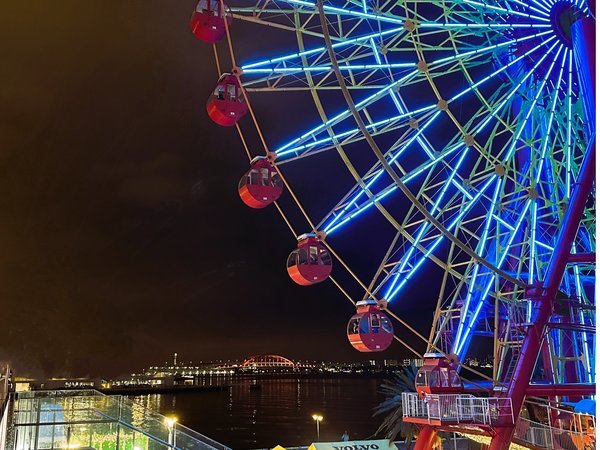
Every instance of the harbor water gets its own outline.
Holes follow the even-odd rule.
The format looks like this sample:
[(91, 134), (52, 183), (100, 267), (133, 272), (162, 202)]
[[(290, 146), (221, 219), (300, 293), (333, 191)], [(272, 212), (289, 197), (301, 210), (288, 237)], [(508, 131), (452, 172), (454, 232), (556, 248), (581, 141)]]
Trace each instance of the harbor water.
[(319, 378), (253, 379), (247, 378), (220, 380), (218, 381), (232, 386), (228, 390), (208, 392), (187, 392), (172, 394), (154, 394), (131, 396), (132, 401), (164, 414), (176, 416), (180, 423), (237, 450), (264, 448), (271, 448), (278, 444), (285, 446), (304, 446), (316, 440), (316, 424), (311, 415), (318, 413), (324, 417), (320, 425), (320, 440), (325, 441), (338, 441), (346, 430), (352, 440), (372, 437), (381, 421), (380, 417), (373, 418), (373, 410), (384, 398), (379, 392), (383, 379), (375, 377), (355, 378)]

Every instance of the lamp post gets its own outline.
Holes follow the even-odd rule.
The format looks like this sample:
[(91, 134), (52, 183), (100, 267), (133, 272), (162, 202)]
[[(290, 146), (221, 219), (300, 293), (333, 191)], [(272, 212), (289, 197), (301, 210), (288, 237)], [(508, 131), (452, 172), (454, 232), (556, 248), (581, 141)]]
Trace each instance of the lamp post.
[(175, 435), (175, 427), (178, 419), (176, 417), (172, 416), (170, 417), (165, 417), (164, 421), (167, 427), (169, 432), (168, 439), (168, 445), (172, 448), (176, 448)]
[(323, 419), (323, 416), (318, 414), (313, 414), (312, 417), (314, 421), (315, 419), (316, 424), (317, 442), (319, 442), (320, 438), (320, 423)]

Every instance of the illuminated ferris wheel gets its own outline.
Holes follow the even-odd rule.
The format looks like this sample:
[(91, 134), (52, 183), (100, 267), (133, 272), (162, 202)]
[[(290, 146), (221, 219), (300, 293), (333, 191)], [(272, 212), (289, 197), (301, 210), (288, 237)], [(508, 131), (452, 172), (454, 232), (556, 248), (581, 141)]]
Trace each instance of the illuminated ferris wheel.
[[(274, 203), (299, 241), (287, 261), (289, 275), (299, 284), (308, 285), (331, 279), (357, 306), (357, 313), (348, 324), (349, 342), (360, 351), (382, 351), (394, 340), (391, 317), (415, 332), (409, 322), (393, 313), (394, 303), (411, 301), (402, 294), (411, 283), (430, 282), (419, 275), (434, 264), (443, 269), (432, 330), (426, 340), (428, 352), (440, 353), (459, 365), (475, 347), (488, 349), (494, 356), (492, 383), (496, 390), (514, 398), (524, 378), (563, 385), (594, 383), (594, 341), (595, 212), (589, 167), (595, 152), (595, 98), (591, 73), (595, 19), (586, 0), (386, 1), (261, 0), (253, 3), (201, 0), (192, 18), (192, 29), (199, 39), (213, 45), (221, 78), (207, 104), (208, 114), (217, 124), (236, 127), (252, 164), (238, 186), (243, 202), (257, 209)], [(252, 107), (254, 98), (269, 95), (281, 102), (291, 95), (303, 95), (312, 105), (311, 110), (290, 108), (285, 140), (267, 141), (268, 125)], [(253, 33), (273, 34), (273, 52), (256, 58), (248, 50), (236, 58), (235, 21), (245, 21)], [(367, 276), (351, 271), (357, 263), (335, 250), (339, 241), (363, 240), (382, 256)], [(301, 167), (321, 167), (332, 162), (345, 169), (319, 191), (319, 203), (328, 202), (327, 209), (311, 207), (315, 195), (302, 194), (310, 180), (298, 176)], [(392, 231), (388, 239), (362, 231), (366, 221), (383, 219)], [(276, 201), (285, 191), (299, 212), (291, 218)], [(354, 291), (335, 280), (342, 271), (354, 285)], [(261, 148), (251, 148), (248, 142), (258, 142)], [(305, 117), (315, 118), (305, 126)]]

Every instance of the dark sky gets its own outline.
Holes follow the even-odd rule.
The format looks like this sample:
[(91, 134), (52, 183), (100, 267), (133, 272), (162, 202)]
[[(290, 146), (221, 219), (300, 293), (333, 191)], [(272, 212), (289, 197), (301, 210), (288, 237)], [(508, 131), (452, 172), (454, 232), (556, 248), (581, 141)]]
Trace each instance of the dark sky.
[[(185, 360), (241, 358), (251, 354), (276, 353), (296, 359), (349, 360), (368, 358), (349, 347), (344, 326), (354, 310), (330, 282), (305, 289), (294, 284), (285, 273), (286, 256), (296, 243), (274, 209), (254, 211), (241, 204), (235, 187), (248, 162), (234, 130), (211, 124), (203, 107), (216, 79), (210, 48), (196, 40), (187, 28), (194, 1), (101, 1), (9, 2), (3, 5), (0, 47), (0, 308), (0, 359), (11, 360), (19, 374), (117, 375), (170, 359), (175, 350)], [(381, 357), (396, 358), (409, 355), (397, 344)], [(432, 310), (425, 309), (422, 329), (428, 332)], [(396, 310), (414, 318), (416, 309)], [(248, 31), (246, 45), (252, 44), (253, 31)], [(272, 113), (264, 106), (263, 117)]]

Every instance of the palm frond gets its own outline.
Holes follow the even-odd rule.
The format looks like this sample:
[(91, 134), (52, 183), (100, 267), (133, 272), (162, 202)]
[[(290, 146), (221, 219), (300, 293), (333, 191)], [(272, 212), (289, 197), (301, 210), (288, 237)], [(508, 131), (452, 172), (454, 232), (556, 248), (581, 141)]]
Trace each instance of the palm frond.
[(407, 392), (415, 392), (414, 380), (418, 369), (413, 362), (410, 366), (402, 368), (402, 371), (396, 374), (389, 380), (385, 380), (380, 387), (380, 392), (386, 396), (384, 401), (374, 408), (374, 416), (378, 416), (383, 414), (387, 414), (375, 434), (383, 433), (386, 437), (392, 441), (396, 440), (399, 434), (408, 435), (413, 436), (416, 431), (414, 424), (404, 422), (402, 412), (402, 393)]

